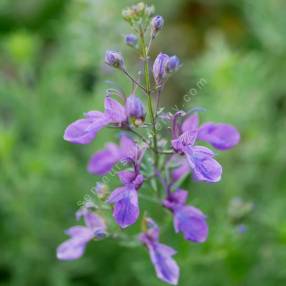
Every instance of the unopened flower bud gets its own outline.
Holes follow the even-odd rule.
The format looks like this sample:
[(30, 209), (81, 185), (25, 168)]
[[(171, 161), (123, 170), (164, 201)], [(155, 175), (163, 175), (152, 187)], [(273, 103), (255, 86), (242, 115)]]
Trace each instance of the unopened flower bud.
[(162, 29), (164, 25), (164, 20), (162, 16), (155, 16), (151, 21), (151, 25), (153, 37), (155, 37), (160, 30), (162, 30)]
[(123, 18), (127, 21), (130, 21), (134, 13), (132, 10), (133, 9), (127, 8), (123, 10), (122, 13)]
[(161, 85), (163, 82), (163, 81), (167, 76), (166, 67), (168, 63), (170, 58), (168, 55), (161, 53), (160, 53), (155, 60), (154, 64), (153, 65), (153, 74), (155, 81), (157, 85)]
[(149, 17), (150, 17), (154, 14), (155, 10), (155, 7), (152, 5), (148, 6), (146, 6), (145, 9), (145, 15)]
[(139, 3), (133, 6), (132, 7), (134, 11), (134, 12), (139, 13), (143, 11), (144, 11), (145, 7), (145, 4), (142, 2)]
[(95, 187), (95, 192), (97, 195), (99, 199), (103, 199), (106, 198), (106, 197), (108, 193), (108, 186), (102, 183), (97, 183)]
[(123, 57), (120, 52), (114, 51), (107, 51), (105, 55), (105, 63), (115, 68), (124, 69), (125, 67), (125, 65)]
[(125, 36), (125, 43), (130, 46), (132, 47), (136, 47), (136, 46), (138, 42), (138, 37), (136, 35), (132, 34), (129, 34)]
[(171, 57), (170, 57), (168, 62), (166, 66), (166, 69), (167, 73), (171, 73), (177, 71), (179, 69), (180, 65), (180, 61), (178, 57), (177, 56), (173, 56)]
[(133, 121), (134, 125), (140, 125), (144, 122), (146, 113), (145, 110), (144, 106), (140, 98), (134, 95), (131, 95), (127, 98), (126, 103), (126, 109), (128, 117), (130, 117)]

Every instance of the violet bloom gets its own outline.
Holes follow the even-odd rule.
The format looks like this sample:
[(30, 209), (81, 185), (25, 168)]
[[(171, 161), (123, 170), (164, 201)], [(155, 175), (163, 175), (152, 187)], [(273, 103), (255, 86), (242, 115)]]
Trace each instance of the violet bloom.
[(140, 125), (144, 122), (146, 114), (146, 113), (144, 105), (140, 99), (140, 98), (134, 95), (131, 95), (127, 98), (126, 103), (126, 110), (128, 117), (132, 120), (135, 125)]
[(206, 241), (208, 234), (208, 226), (206, 220), (206, 216), (198, 209), (194, 207), (189, 205), (185, 205), (187, 200), (188, 192), (179, 189), (174, 192), (170, 192), (170, 193), (164, 201), (163, 205), (167, 208), (173, 213), (174, 219), (174, 227), (176, 232), (182, 232), (185, 239), (198, 243), (202, 243), (202, 242)]
[(178, 70), (180, 66), (180, 62), (177, 56), (174, 56), (170, 57), (166, 54), (160, 53), (155, 60), (153, 66), (153, 74), (155, 81), (158, 86), (161, 86), (170, 74)]
[(164, 20), (162, 16), (158, 15), (154, 17), (153, 17), (151, 21), (151, 24), (152, 34), (154, 38), (161, 29), (162, 31), (162, 29), (164, 25)]
[[(180, 134), (193, 134), (196, 138), (198, 140), (206, 142), (210, 144), (217, 149), (222, 151), (227, 150), (232, 148), (239, 143), (240, 139), (240, 134), (234, 126), (228, 124), (220, 123), (216, 123), (208, 122), (199, 126), (199, 118), (197, 112), (184, 120), (182, 124), (178, 124), (177, 121), (178, 114), (174, 116), (173, 127), (173, 137), (175, 138), (183, 135)], [(186, 158), (179, 158), (179, 167), (175, 169), (172, 175), (175, 181), (180, 179), (192, 170), (193, 164)], [(209, 168), (213, 169), (214, 174), (213, 178), (204, 180), (210, 182), (215, 182), (220, 180), (219, 171), (220, 167), (214, 163), (214, 158), (213, 161), (207, 160), (204, 165), (206, 166), (205, 171)], [(200, 146), (202, 147), (196, 150), (203, 151), (198, 155), (201, 157), (213, 157), (214, 153), (208, 148)], [(203, 177), (198, 175), (198, 179)]]
[(169, 60), (169, 56), (166, 54), (160, 53), (156, 58), (153, 65), (153, 74), (155, 81), (158, 86), (163, 84), (164, 79), (168, 78), (167, 77), (166, 66), (167, 65)]
[(57, 258), (60, 260), (74, 260), (80, 258), (84, 253), (86, 246), (88, 242), (95, 238), (102, 238), (106, 236), (106, 226), (104, 220), (99, 216), (93, 212), (91, 210), (89, 207), (84, 207), (76, 213), (76, 217), (78, 220), (83, 216), (86, 226), (76, 226), (72, 227), (65, 231), (66, 234), (70, 236), (70, 238), (61, 244), (57, 249)]
[(198, 140), (204, 141), (210, 144), (215, 148), (222, 151), (228, 150), (234, 147), (239, 143), (240, 139), (240, 135), (237, 129), (233, 125), (223, 123), (219, 123), (207, 122), (199, 126), (199, 117), (197, 113), (195, 113), (187, 118), (182, 125), (182, 131), (190, 131), (198, 129)]
[(125, 36), (125, 43), (130, 46), (132, 47), (136, 47), (136, 46), (138, 42), (138, 37), (136, 35), (132, 34), (129, 34)]
[(179, 268), (176, 262), (172, 257), (177, 252), (172, 248), (159, 242), (159, 228), (155, 222), (152, 219), (148, 218), (144, 220), (146, 220), (147, 227), (146, 231), (139, 236), (140, 241), (148, 248), (149, 254), (152, 262), (155, 268), (156, 273), (157, 277), (163, 281), (172, 285), (177, 285), (179, 277)]
[(127, 163), (132, 164), (134, 171), (124, 171), (118, 172), (118, 176), (123, 186), (116, 189), (112, 192), (107, 201), (110, 204), (114, 204), (113, 215), (117, 223), (121, 228), (125, 228), (135, 223), (139, 215), (138, 196), (137, 192), (143, 184), (144, 180), (143, 176), (140, 173), (140, 166), (142, 158), (144, 153), (144, 149), (140, 149), (138, 145), (135, 144), (133, 140), (132, 140), (127, 137), (123, 137), (121, 148), (122, 156), (123, 160)]
[(136, 172), (126, 171), (120, 171), (118, 175), (123, 186), (116, 189), (112, 192), (107, 201), (108, 204), (114, 204), (113, 215), (117, 224), (122, 228), (125, 228), (135, 223), (139, 216), (138, 196), (137, 192), (143, 183), (144, 179), (142, 175)]
[(65, 140), (74, 144), (90, 144), (95, 138), (98, 132), (103, 128), (110, 124), (115, 124), (120, 126), (126, 124), (128, 119), (126, 113), (125, 108), (117, 101), (106, 95), (105, 102), (105, 112), (93, 111), (89, 112), (85, 114), (85, 117), (74, 122), (67, 127), (64, 134), (64, 138)]
[(111, 66), (115, 68), (118, 68), (124, 70), (125, 68), (125, 64), (124, 59), (120, 52), (114, 51), (107, 51), (105, 55), (105, 62), (106, 64)]
[(140, 156), (142, 155), (142, 151), (139, 147), (131, 138), (124, 134), (120, 137), (120, 142), (119, 146), (112, 143), (108, 143), (104, 149), (94, 154), (91, 158), (88, 165), (88, 172), (92, 174), (101, 176), (105, 175), (110, 172), (115, 165), (119, 162), (131, 161), (135, 161), (139, 160)]
[(172, 56), (171, 58), (170, 56), (168, 63), (166, 67), (166, 70), (169, 74), (170, 73), (177, 71), (181, 65), (180, 62), (179, 58), (176, 56)]
[(194, 145), (197, 138), (198, 131), (197, 130), (182, 132), (184, 133), (180, 134), (180, 128), (176, 125), (177, 115), (175, 115), (173, 121), (173, 135), (172, 146), (175, 152), (181, 155), (184, 155), (186, 160), (183, 165), (183, 171), (187, 170), (185, 169), (191, 170), (192, 174), (194, 180), (199, 181), (212, 182), (216, 182), (220, 181), (222, 173), (222, 168), (220, 164), (214, 159), (215, 154), (211, 150), (207, 148), (202, 146)]

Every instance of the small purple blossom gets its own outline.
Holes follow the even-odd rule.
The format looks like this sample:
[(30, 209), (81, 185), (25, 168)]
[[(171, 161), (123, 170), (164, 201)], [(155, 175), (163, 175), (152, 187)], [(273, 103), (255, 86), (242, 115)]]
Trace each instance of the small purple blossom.
[(90, 144), (95, 138), (98, 132), (103, 128), (110, 124), (123, 125), (127, 122), (128, 118), (126, 114), (125, 107), (123, 106), (117, 101), (113, 99), (109, 96), (105, 96), (105, 112), (93, 111), (86, 113), (84, 119), (80, 119), (74, 122), (67, 127), (64, 134), (64, 139), (69, 142), (75, 144)]
[(164, 25), (164, 18), (162, 16), (158, 15), (154, 17), (153, 17), (151, 21), (152, 36), (155, 37), (160, 30), (162, 30), (162, 29)]
[(153, 74), (155, 81), (158, 86), (162, 84), (164, 80), (167, 77), (166, 66), (167, 65), (169, 60), (169, 56), (165, 54), (161, 53), (160, 53), (155, 60), (153, 66)]
[(187, 118), (182, 125), (182, 131), (189, 131), (198, 129), (198, 140), (206, 142), (210, 144), (215, 148), (222, 151), (228, 150), (234, 147), (239, 143), (240, 139), (240, 135), (237, 129), (233, 125), (223, 123), (219, 123), (207, 122), (199, 126), (199, 118), (197, 112)]
[(110, 50), (106, 52), (105, 57), (105, 62), (106, 64), (111, 66), (115, 68), (118, 68), (124, 70), (125, 68), (125, 64), (124, 59), (121, 53), (116, 51), (112, 51)]
[(145, 108), (140, 98), (134, 95), (131, 95), (127, 98), (126, 103), (126, 111), (129, 118), (133, 119), (135, 125), (140, 125), (144, 122), (146, 113)]
[(140, 149), (138, 145), (132, 140), (125, 136), (123, 136), (121, 140), (121, 159), (133, 166), (133, 171), (121, 171), (117, 174), (123, 186), (118, 188), (113, 191), (107, 200), (107, 203), (114, 205), (113, 216), (118, 225), (122, 228), (125, 228), (133, 224), (137, 221), (139, 214), (138, 197), (137, 193), (144, 181), (144, 178), (140, 172), (140, 166), (143, 153), (144, 155), (144, 150)]
[(185, 205), (188, 196), (188, 192), (179, 189), (174, 192), (170, 192), (166, 199), (164, 200), (163, 205), (167, 208), (173, 213), (174, 219), (174, 227), (176, 232), (182, 232), (186, 240), (189, 240), (197, 243), (201, 243), (206, 241), (208, 234), (208, 226), (206, 220), (206, 216), (198, 209), (194, 207), (189, 205)]
[(137, 162), (140, 158), (142, 154), (142, 149), (140, 149), (138, 145), (129, 137), (124, 134), (120, 138), (120, 144), (118, 145), (112, 143), (108, 143), (104, 149), (96, 153), (91, 157), (87, 168), (89, 173), (96, 175), (101, 176), (105, 175), (110, 172), (115, 165), (120, 161), (129, 163), (128, 162), (133, 161)]
[(180, 61), (178, 57), (176, 56), (171, 56), (171, 57), (166, 54), (160, 53), (155, 60), (153, 66), (153, 74), (155, 81), (158, 86), (161, 86), (171, 73), (172, 73), (178, 70), (180, 66)]
[(60, 260), (74, 260), (80, 258), (84, 253), (86, 246), (88, 242), (95, 238), (102, 238), (106, 236), (106, 226), (104, 220), (99, 216), (93, 212), (91, 210), (89, 207), (85, 206), (76, 213), (76, 217), (78, 220), (83, 216), (86, 226), (76, 226), (72, 227), (65, 231), (66, 234), (70, 236), (70, 238), (61, 244), (57, 249), (57, 258)]
[(109, 124), (109, 118), (104, 113), (95, 111), (93, 112), (89, 112), (85, 114), (84, 119), (80, 119), (74, 122), (67, 127), (64, 134), (64, 139), (69, 142), (75, 144), (87, 144), (91, 143), (96, 136), (97, 132)]
[(143, 183), (144, 179), (142, 175), (135, 172), (127, 171), (122, 171), (118, 173), (120, 180), (124, 186), (116, 189), (112, 192), (107, 201), (110, 204), (114, 204), (113, 216), (116, 222), (121, 228), (125, 228), (133, 224), (137, 221), (139, 215), (138, 196), (137, 192)]
[(137, 47), (136, 46), (138, 42), (138, 37), (136, 35), (132, 34), (127, 34), (129, 35), (126, 35), (124, 39), (125, 39), (125, 43), (129, 46), (133, 47)]
[[(202, 146), (194, 145), (197, 139), (198, 131), (196, 130), (188, 131), (184, 132), (178, 136), (178, 129), (174, 127), (178, 124), (176, 124), (176, 116), (174, 116), (173, 123), (173, 135), (172, 146), (175, 152), (181, 155), (184, 155), (189, 167), (192, 173), (193, 179), (197, 181), (203, 181), (212, 183), (220, 181), (222, 172), (222, 168), (220, 164), (214, 159), (215, 154), (211, 150), (207, 148)], [(185, 167), (182, 169), (185, 170)], [(185, 163), (184, 161), (183, 167)]]
[(177, 71), (179, 68), (181, 64), (180, 65), (180, 61), (178, 57), (177, 56), (174, 56), (170, 57), (167, 66), (166, 64), (166, 69), (167, 73), (171, 73)]
[[(219, 181), (221, 177), (222, 168), (214, 158), (215, 154), (208, 148), (201, 146), (193, 146), (197, 140), (207, 142), (217, 149), (222, 151), (230, 149), (239, 143), (240, 135), (236, 128), (229, 124), (208, 122), (200, 126), (199, 125), (199, 118), (197, 113), (190, 116), (185, 119), (182, 124), (178, 124), (178, 118), (183, 114), (179, 111), (173, 118), (173, 125), (172, 130), (173, 138), (172, 145), (177, 153), (186, 155), (184, 159), (179, 159), (180, 166), (174, 170), (172, 175), (174, 180), (178, 180), (191, 171), (193, 172), (193, 178), (198, 181), (215, 182)], [(173, 158), (177, 160), (178, 156)]]
[(172, 248), (159, 242), (159, 228), (155, 222), (152, 219), (148, 218), (145, 221), (146, 227), (146, 231), (139, 236), (139, 240), (146, 246), (149, 252), (150, 258), (155, 268), (156, 274), (158, 278), (167, 283), (173, 285), (177, 285), (179, 277), (179, 268), (176, 262), (172, 257), (177, 252)]

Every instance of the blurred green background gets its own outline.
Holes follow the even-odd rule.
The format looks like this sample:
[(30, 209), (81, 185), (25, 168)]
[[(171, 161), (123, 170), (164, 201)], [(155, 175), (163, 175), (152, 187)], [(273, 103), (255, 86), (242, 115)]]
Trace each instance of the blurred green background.
[[(86, 111), (101, 108), (105, 89), (109, 86), (106, 80), (117, 81), (127, 92), (131, 89), (123, 75), (112, 73), (103, 66), (103, 57), (106, 49), (121, 49), (128, 60), (129, 66), (135, 70), (135, 56), (129, 48), (124, 47), (122, 36), (130, 30), (121, 18), (121, 9), (135, 2), (124, 0), (0, 0), (0, 252), (0, 285), (25, 286), (44, 285), (145, 286), (165, 285), (156, 278), (145, 248), (126, 248), (111, 240), (90, 244), (83, 258), (77, 261), (64, 263), (56, 260), (55, 249), (66, 237), (62, 231), (75, 223), (74, 216), (77, 206), (98, 179), (86, 173), (86, 162), (91, 154), (102, 147), (105, 141), (116, 137), (104, 130), (90, 146), (70, 145), (62, 139), (64, 128)], [(286, 4), (284, 0), (164, 0), (152, 2), (166, 20), (166, 26), (154, 45), (153, 57), (161, 50), (169, 54), (176, 54), (182, 59), (183, 67), (170, 81), (164, 95), (164, 104), (170, 107), (183, 104), (183, 97), (189, 90), (193, 95), (184, 107), (203, 106), (209, 111), (203, 114), (203, 120), (225, 121), (236, 125), (241, 132), (242, 142), (236, 149), (218, 155), (224, 168), (224, 178), (219, 184), (211, 185), (187, 183), (191, 201), (208, 215), (210, 229), (209, 240), (203, 245), (191, 244), (183, 240), (182, 235), (175, 236), (171, 225), (162, 235), (161, 240), (177, 249), (176, 259), (181, 267), (180, 286), (271, 286), (286, 285), (286, 117)], [(241, 233), (237, 230), (242, 222), (248, 231)], [(249, 212), (243, 209), (252, 204), (254, 208)], [(202, 79), (205, 84), (198, 84)]]

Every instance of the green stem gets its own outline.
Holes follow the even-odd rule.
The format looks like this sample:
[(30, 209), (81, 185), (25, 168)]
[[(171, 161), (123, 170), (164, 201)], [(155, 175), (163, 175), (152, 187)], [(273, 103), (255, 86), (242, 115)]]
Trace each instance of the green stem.
[(146, 92), (148, 99), (148, 109), (150, 113), (152, 125), (152, 129), (153, 145), (155, 151), (154, 154), (154, 165), (156, 169), (158, 166), (158, 149), (157, 138), (156, 121), (154, 113), (152, 100), (151, 91), (151, 85), (149, 71), (149, 66), (148, 57), (149, 57), (147, 48), (145, 43), (144, 32), (145, 31), (141, 30), (140, 34), (142, 42), (142, 46), (144, 61), (144, 68), (145, 78), (146, 88)]

